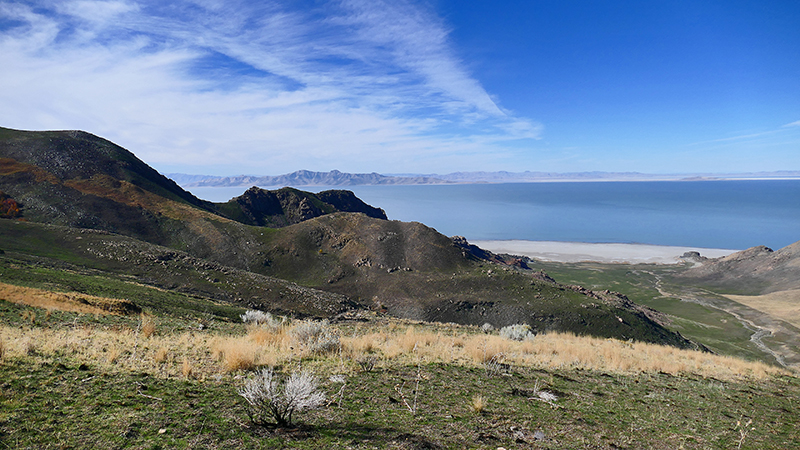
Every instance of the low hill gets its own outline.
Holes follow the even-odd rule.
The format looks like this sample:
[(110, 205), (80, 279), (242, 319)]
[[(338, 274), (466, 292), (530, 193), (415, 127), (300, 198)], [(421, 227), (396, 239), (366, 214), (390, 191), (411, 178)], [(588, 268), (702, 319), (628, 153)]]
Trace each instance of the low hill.
[(696, 261), (701, 263), (680, 274), (680, 278), (689, 279), (718, 289), (722, 292), (752, 295), (766, 294), (775, 292), (800, 289), (800, 241), (775, 251), (765, 246), (755, 247), (720, 258), (712, 259), (703, 258)]
[(349, 309), (370, 308), (404, 318), (473, 324), (490, 323), (496, 327), (525, 322), (538, 332), (561, 331), (690, 347), (696, 345), (665, 328), (654, 311), (636, 305), (617, 295), (596, 293), (576, 287), (562, 286), (541, 273), (494, 263), (423, 224), (388, 221), (381, 210), (365, 204), (346, 191), (328, 191), (317, 195), (291, 189), (268, 191), (255, 188), (224, 204), (213, 204), (195, 198), (117, 145), (83, 132), (26, 132), (3, 129), (0, 133), (0, 189), (21, 205), (22, 218), (35, 223), (5, 222), (0, 248), (6, 248), (13, 259), (40, 258), (49, 268), (68, 262), (71, 271), (81, 267), (130, 278), (135, 282), (269, 310), (330, 317)]

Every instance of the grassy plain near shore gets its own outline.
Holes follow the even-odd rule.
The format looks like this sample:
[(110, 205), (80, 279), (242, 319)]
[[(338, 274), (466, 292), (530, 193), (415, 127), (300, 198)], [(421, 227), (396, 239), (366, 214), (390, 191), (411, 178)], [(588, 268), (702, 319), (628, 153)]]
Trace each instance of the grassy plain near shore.
[[(378, 317), (326, 325), (339, 344), (322, 353), (299, 341), (292, 329), (306, 322), (286, 322), (280, 326), (247, 325), (218, 316), (178, 317), (162, 313), (137, 315), (91, 314), (0, 301), (0, 448), (509, 448), (798, 448), (800, 442), (796, 427), (800, 417), (795, 400), (800, 396), (800, 380), (788, 372), (767, 364), (660, 346), (559, 334), (540, 335), (530, 340), (514, 341), (471, 327), (410, 322)], [(268, 365), (286, 375), (302, 368), (314, 372), (328, 398), (326, 407), (300, 415), (294, 428), (259, 427), (249, 421), (237, 390), (255, 370)]]

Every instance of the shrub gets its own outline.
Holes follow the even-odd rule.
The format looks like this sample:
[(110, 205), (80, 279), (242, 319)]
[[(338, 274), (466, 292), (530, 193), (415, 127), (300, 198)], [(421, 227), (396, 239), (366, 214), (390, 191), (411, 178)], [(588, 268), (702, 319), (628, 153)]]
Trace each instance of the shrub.
[(188, 379), (192, 377), (194, 371), (193, 366), (191, 362), (188, 358), (184, 357), (181, 371), (184, 377)]
[(532, 339), (534, 336), (531, 331), (531, 327), (527, 324), (514, 324), (516, 325), (511, 325), (501, 328), (499, 332), (500, 336), (504, 337), (508, 339), (518, 341), (522, 341), (528, 339)]
[(481, 327), (481, 330), (485, 333), (489, 333), (494, 330), (494, 326), (490, 323), (486, 322), (488, 323), (484, 323)]
[(372, 371), (377, 361), (377, 356), (373, 355), (362, 355), (355, 360), (360, 367), (363, 372), (368, 372)]
[(159, 364), (162, 363), (166, 362), (166, 361), (168, 357), (168, 349), (163, 347), (157, 350), (154, 357), (154, 361)]
[(330, 353), (340, 350), (341, 346), (339, 336), (334, 334), (330, 328), (327, 321), (318, 322), (314, 321), (303, 321), (294, 326), (290, 331), (292, 338), (299, 344), (305, 346), (309, 352), (321, 354)]
[(264, 312), (257, 310), (249, 310), (240, 316), (243, 322), (246, 324), (265, 325), (270, 328), (278, 328), (283, 325), (283, 321), (276, 318), (268, 312)]
[(504, 362), (506, 356), (502, 353), (497, 353), (483, 363), (486, 371), (487, 376), (496, 376), (502, 373), (507, 373), (510, 369), (510, 365)]
[(278, 381), (273, 370), (269, 368), (256, 373), (255, 377), (249, 380), (238, 392), (245, 400), (247, 404), (247, 412), (252, 422), (261, 425), (269, 424), (271, 419), (280, 426), (291, 426), (294, 414), (309, 409), (315, 409), (323, 405), (325, 401), (325, 395), (318, 390), (318, 380), (307, 371), (295, 372), (283, 384)]

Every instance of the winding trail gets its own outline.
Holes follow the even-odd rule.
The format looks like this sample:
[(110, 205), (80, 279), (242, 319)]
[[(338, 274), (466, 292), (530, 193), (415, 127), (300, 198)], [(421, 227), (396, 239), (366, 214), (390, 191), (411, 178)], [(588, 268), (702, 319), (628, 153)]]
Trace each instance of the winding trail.
[[(800, 342), (800, 334), (785, 326), (772, 316), (728, 299), (723, 300), (719, 294), (700, 288), (691, 288), (694, 290), (699, 291), (701, 295), (691, 292), (670, 292), (664, 286), (661, 275), (650, 271), (641, 271), (652, 276), (655, 280), (654, 286), (662, 296), (696, 304), (706, 307), (717, 309), (731, 315), (748, 330), (752, 333), (750, 340), (759, 350), (775, 359), (782, 367), (794, 369), (800, 368), (800, 353), (798, 347), (790, 345), (782, 345), (780, 351), (772, 349), (764, 342), (764, 338), (775, 337), (779, 333), (789, 335), (795, 342)], [(748, 317), (744, 316), (745, 311)], [(703, 293), (706, 297), (702, 298)]]

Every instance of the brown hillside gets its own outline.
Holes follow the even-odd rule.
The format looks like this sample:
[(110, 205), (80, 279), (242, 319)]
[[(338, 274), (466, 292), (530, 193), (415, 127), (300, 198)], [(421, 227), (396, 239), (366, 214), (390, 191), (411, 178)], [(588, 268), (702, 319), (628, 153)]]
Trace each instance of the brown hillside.
[(717, 287), (723, 292), (748, 294), (752, 295), (769, 293), (773, 292), (800, 289), (800, 241), (776, 251), (763, 246), (755, 247), (720, 258), (707, 260), (701, 265), (692, 268), (682, 273), (679, 277), (695, 280), (707, 285)]

